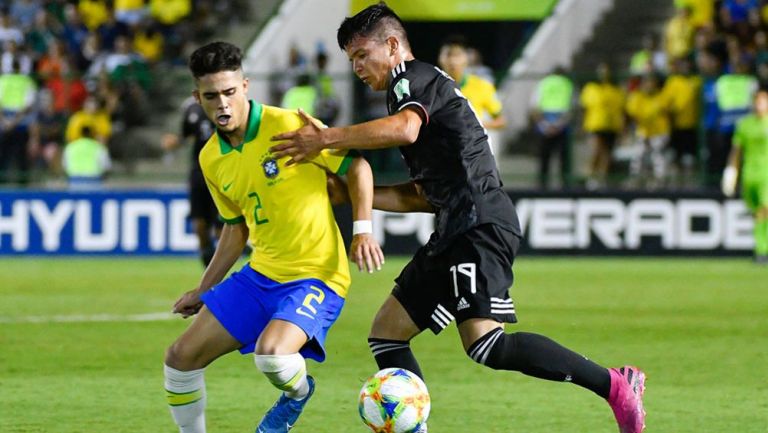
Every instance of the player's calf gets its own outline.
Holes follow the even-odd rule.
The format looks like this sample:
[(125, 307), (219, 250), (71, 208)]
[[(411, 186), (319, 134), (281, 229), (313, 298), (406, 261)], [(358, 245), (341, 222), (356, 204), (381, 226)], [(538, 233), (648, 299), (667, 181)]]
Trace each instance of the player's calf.
[(608, 370), (546, 337), (536, 334), (522, 332), (506, 334), (500, 327), (482, 336), (467, 349), (467, 354), (475, 361), (494, 369), (517, 371), (530, 376), (553, 381), (572, 382), (586, 388), (607, 399), (610, 389), (610, 377)]
[(172, 417), (179, 428), (180, 433), (205, 433), (205, 417), (204, 413), (206, 402), (206, 392), (204, 378), (204, 369), (188, 371), (180, 371), (165, 364), (164, 372), (166, 396)]
[(378, 338), (368, 338), (368, 343), (372, 353), (380, 369), (391, 368), (402, 368), (411, 371), (423, 380), (423, 375), (418, 363), (411, 350), (409, 341), (403, 341)]

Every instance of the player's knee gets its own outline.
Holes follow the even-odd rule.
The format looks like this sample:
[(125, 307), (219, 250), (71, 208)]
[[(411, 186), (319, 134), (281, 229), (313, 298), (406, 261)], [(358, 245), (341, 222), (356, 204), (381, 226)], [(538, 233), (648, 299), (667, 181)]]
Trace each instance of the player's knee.
[(179, 341), (177, 341), (167, 348), (165, 356), (165, 364), (175, 369), (182, 371), (187, 371), (202, 368), (199, 364), (199, 357), (196, 352), (186, 345)]
[(259, 344), (254, 351), (254, 355), (277, 355), (281, 353), (278, 346), (275, 344)]
[(179, 370), (183, 370), (182, 366), (184, 363), (184, 351), (179, 342), (175, 342), (167, 348), (164, 361), (166, 365), (175, 369)]
[(293, 352), (284, 347), (284, 342), (277, 338), (271, 338), (267, 335), (263, 335), (257, 342), (254, 352), (255, 355), (279, 355), (288, 353)]
[(391, 296), (381, 307), (374, 318), (368, 338), (409, 341), (421, 331), (418, 328), (398, 301)]

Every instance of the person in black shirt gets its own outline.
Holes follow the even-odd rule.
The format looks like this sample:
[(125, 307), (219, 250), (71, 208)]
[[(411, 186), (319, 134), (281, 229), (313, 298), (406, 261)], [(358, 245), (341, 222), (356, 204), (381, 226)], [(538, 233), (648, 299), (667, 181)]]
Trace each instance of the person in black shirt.
[[(222, 224), (218, 219), (218, 212), (207, 188), (198, 159), (200, 152), (213, 133), (214, 125), (207, 117), (202, 108), (191, 96), (182, 104), (183, 112), (181, 139), (192, 144), (191, 161), (188, 181), (190, 208), (190, 217), (199, 242), (200, 259), (207, 268), (215, 250), (215, 241), (221, 233)], [(180, 145), (179, 137), (168, 133), (163, 139), (163, 147), (167, 150), (172, 150)]]
[(410, 348), (410, 340), (427, 328), (437, 334), (455, 320), (465, 351), (474, 361), (494, 369), (512, 370), (543, 379), (571, 382), (591, 390), (609, 401), (622, 433), (639, 433), (645, 428), (642, 401), (645, 376), (637, 367), (605, 368), (543, 336), (524, 332), (504, 333), (504, 323), (516, 323), (515, 308), (508, 291), (513, 279), (511, 268), (519, 245), (521, 231), (513, 204), (503, 189), (484, 129), (454, 81), (437, 67), (414, 59), (402, 22), (384, 3), (378, 3), (343, 21), (337, 35), (339, 44), (349, 57), (354, 73), (374, 90), (387, 90), (388, 117), (345, 127), (323, 128), (302, 112), (306, 125), (298, 130), (277, 135), (272, 140), (282, 141), (271, 148), (275, 159), (290, 156), (288, 164), (300, 163), (317, 154), (322, 149), (372, 149), (398, 146), (410, 171), (410, 183), (375, 189), (374, 208), (402, 212), (427, 211), (436, 213), (436, 231), (396, 279), (395, 288), (376, 314), (368, 341), (379, 368), (400, 367), (424, 377)]

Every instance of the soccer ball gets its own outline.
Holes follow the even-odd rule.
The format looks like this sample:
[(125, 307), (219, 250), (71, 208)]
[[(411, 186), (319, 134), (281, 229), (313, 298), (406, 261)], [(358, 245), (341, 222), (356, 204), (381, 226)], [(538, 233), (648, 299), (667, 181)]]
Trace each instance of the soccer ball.
[(430, 409), (430, 398), (425, 384), (418, 376), (408, 370), (397, 368), (388, 368), (380, 371), (367, 379), (360, 392), (359, 399), (359, 413), (364, 423), (375, 433), (413, 433), (420, 429), (427, 420)]

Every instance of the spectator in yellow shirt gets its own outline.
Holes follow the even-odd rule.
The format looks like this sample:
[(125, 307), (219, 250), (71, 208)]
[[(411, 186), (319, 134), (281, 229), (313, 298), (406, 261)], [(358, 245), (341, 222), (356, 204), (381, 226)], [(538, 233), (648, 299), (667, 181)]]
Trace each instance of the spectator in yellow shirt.
[(674, 164), (680, 181), (691, 178), (697, 156), (697, 150), (699, 122), (701, 114), (701, 96), (702, 82), (701, 77), (692, 73), (691, 63), (688, 59), (682, 58), (673, 62), (672, 73), (667, 79), (662, 91), (671, 117), (671, 132), (670, 141), (671, 147), (674, 152)]
[(691, 16), (691, 11), (688, 7), (678, 9), (675, 15), (666, 26), (665, 35), (665, 49), (669, 60), (683, 57), (687, 57), (691, 53), (693, 46), (693, 41), (695, 29), (692, 23)]
[(604, 183), (611, 164), (611, 157), (618, 135), (623, 129), (623, 121), (624, 93), (621, 88), (614, 83), (609, 65), (601, 62), (597, 69), (598, 80), (585, 85), (581, 93), (580, 103), (584, 111), (583, 129), (589, 133), (593, 149), (589, 170), (589, 178), (586, 186), (591, 189), (599, 186)]
[(144, 0), (114, 0), (114, 11), (116, 20), (130, 26), (135, 26), (145, 17), (147, 13)]
[(191, 37), (192, 28), (182, 21), (190, 15), (192, 7), (192, 0), (149, 0), (149, 12), (151, 17), (156, 21), (158, 29), (164, 39), (164, 51), (166, 58), (177, 63), (186, 63), (183, 54), (185, 45)]
[(475, 75), (466, 73), (468, 62), (467, 48), (463, 40), (459, 38), (451, 38), (441, 48), (439, 56), (439, 66), (455, 80), (462, 93), (467, 99), (481, 121), (484, 127), (488, 129), (501, 129), (507, 124), (502, 112), (502, 104), (498, 98), (494, 84)]
[[(637, 151), (632, 159), (630, 167), (630, 174), (646, 186), (653, 187), (663, 186), (667, 172), (667, 159), (665, 153), (669, 139), (670, 125), (666, 98), (660, 90), (659, 79), (655, 74), (647, 74), (643, 79), (640, 89), (630, 94), (627, 101), (626, 111), (635, 124), (636, 147)], [(652, 182), (644, 182), (647, 169), (651, 166)]]
[(678, 9), (687, 8), (691, 10), (690, 21), (695, 29), (712, 26), (714, 22), (715, 6), (715, 0), (675, 0), (675, 5)]
[(95, 31), (101, 25), (106, 22), (109, 14), (109, 11), (105, 0), (79, 0), (77, 9), (82, 18), (83, 22), (90, 31)]
[(148, 63), (153, 64), (162, 59), (165, 41), (163, 36), (154, 24), (140, 24), (133, 37), (133, 46), (135, 51), (145, 59)]
[(65, 142), (71, 142), (83, 136), (83, 127), (89, 127), (92, 132), (95, 139), (103, 143), (107, 143), (112, 134), (112, 126), (110, 117), (108, 113), (100, 107), (100, 103), (96, 97), (89, 96), (85, 101), (82, 109), (71, 116), (67, 124), (65, 135)]
[(191, 0), (149, 0), (149, 7), (150, 15), (162, 25), (165, 26), (173, 26), (177, 24), (183, 19), (189, 15), (191, 11), (192, 4)]

